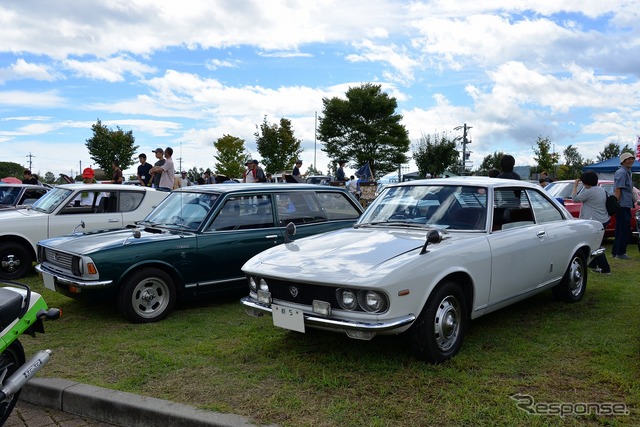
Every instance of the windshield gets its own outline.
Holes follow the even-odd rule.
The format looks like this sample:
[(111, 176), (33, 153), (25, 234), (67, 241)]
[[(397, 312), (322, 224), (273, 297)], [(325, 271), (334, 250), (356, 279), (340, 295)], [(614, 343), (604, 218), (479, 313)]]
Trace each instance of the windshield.
[(181, 192), (172, 192), (166, 199), (147, 216), (143, 222), (158, 226), (185, 228), (196, 230), (200, 226), (218, 198), (219, 194), (203, 193)]
[[(555, 198), (572, 199), (573, 185), (575, 184), (572, 182), (569, 183), (565, 182), (555, 182), (546, 186), (545, 189), (551, 196)], [(583, 186), (581, 182), (578, 187), (578, 193), (582, 188)]]
[(47, 213), (51, 213), (56, 210), (58, 206), (65, 202), (71, 194), (73, 190), (57, 187), (47, 193), (36, 201), (32, 206), (33, 209), (42, 212)]
[(417, 227), (433, 227), (454, 230), (471, 230), (478, 231), (486, 229), (487, 207), (487, 191), (486, 187), (442, 185), (435, 186), (417, 185), (413, 186), (388, 187), (375, 200), (358, 222), (357, 226), (367, 226), (390, 225)]
[(21, 188), (17, 187), (5, 186), (4, 185), (0, 187), (0, 205), (15, 205), (17, 202), (20, 195)]

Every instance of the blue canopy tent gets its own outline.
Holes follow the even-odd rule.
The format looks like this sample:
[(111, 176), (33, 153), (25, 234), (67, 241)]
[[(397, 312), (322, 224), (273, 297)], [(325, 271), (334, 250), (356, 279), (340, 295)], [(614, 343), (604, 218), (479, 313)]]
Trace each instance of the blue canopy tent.
[[(598, 163), (583, 166), (582, 171), (593, 171), (597, 173), (600, 179), (613, 179), (613, 175), (620, 166), (620, 162), (619, 157), (615, 157)], [(640, 161), (636, 160), (633, 165), (631, 169), (631, 173), (640, 173)]]
[(373, 177), (369, 162), (367, 162), (355, 172), (356, 177), (360, 178), (361, 181), (366, 181), (373, 180)]

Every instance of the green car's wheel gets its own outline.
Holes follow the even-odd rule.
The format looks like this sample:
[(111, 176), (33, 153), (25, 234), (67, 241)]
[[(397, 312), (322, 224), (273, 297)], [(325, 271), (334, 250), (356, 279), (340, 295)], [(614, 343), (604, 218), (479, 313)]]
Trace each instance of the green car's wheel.
[(168, 316), (174, 308), (176, 297), (176, 292), (174, 283), (170, 276), (162, 270), (155, 268), (146, 268), (137, 271), (125, 280), (118, 294), (118, 307), (122, 314), (130, 321), (136, 323), (148, 323), (162, 320)]

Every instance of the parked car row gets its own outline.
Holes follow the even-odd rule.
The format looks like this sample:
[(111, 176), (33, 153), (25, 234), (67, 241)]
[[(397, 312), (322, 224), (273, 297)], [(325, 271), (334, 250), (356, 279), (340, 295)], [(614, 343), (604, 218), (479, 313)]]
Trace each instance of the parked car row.
[[(260, 184), (192, 186), (172, 191), (142, 219), (119, 225), (119, 230), (106, 231), (93, 225), (70, 235), (73, 222), (55, 237), (42, 239), (37, 244), (37, 270), (42, 276), (45, 287), (76, 299), (112, 301), (128, 321), (144, 323), (166, 319), (178, 299), (187, 300), (234, 289), (248, 289), (248, 295), (240, 301), (249, 315), (271, 315), (274, 326), (301, 332), (316, 328), (344, 333), (351, 338), (369, 340), (380, 334), (406, 334), (416, 357), (438, 364), (459, 352), (469, 321), (543, 291), (551, 290), (554, 296), (570, 303), (582, 300), (587, 286), (588, 261), (605, 250), (599, 246), (605, 229), (596, 221), (574, 219), (564, 206), (541, 187), (526, 182), (473, 177), (462, 177), (389, 184), (363, 213), (360, 204), (344, 189), (332, 186)], [(79, 208), (73, 201), (78, 189), (68, 187), (63, 209)], [(155, 191), (133, 186), (113, 186), (110, 190), (144, 191), (143, 200)], [(33, 207), (37, 212), (55, 204), (49, 194)], [(84, 219), (100, 214), (94, 211), (98, 203), (96, 199)], [(54, 218), (61, 213), (55, 209), (47, 214)]]

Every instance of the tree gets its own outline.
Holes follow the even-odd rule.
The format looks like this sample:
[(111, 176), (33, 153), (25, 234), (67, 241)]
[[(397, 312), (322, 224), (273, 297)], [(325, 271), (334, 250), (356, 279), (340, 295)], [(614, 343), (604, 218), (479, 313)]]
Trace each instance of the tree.
[(276, 173), (291, 168), (302, 152), (300, 139), (295, 138), (291, 123), (291, 121), (285, 118), (281, 118), (279, 124), (269, 124), (265, 115), (263, 122), (260, 126), (256, 125), (257, 130), (255, 134), (257, 149), (262, 159), (265, 171)]
[(583, 167), (585, 163), (583, 157), (579, 153), (576, 147), (569, 145), (563, 152), (565, 159), (565, 164), (560, 167), (557, 172), (556, 177), (558, 179), (574, 179), (580, 176)]
[(323, 97), (323, 117), (319, 117), (318, 138), (325, 143), (322, 149), (333, 161), (344, 160), (359, 167), (368, 162), (375, 177), (398, 169), (399, 164), (407, 163), (407, 152), (410, 146), (410, 142), (406, 128), (400, 123), (403, 117), (395, 112), (397, 105), (396, 99), (382, 92), (380, 85), (364, 84), (358, 87), (349, 88), (346, 94), (346, 100), (335, 97), (330, 99)]
[(48, 184), (52, 184), (55, 182), (56, 178), (54, 174), (51, 172), (49, 171), (45, 173), (44, 178), (44, 182)]
[(597, 157), (598, 162), (600, 162), (613, 158), (620, 156), (624, 152), (629, 152), (635, 155), (635, 151), (626, 144), (621, 150), (619, 144), (615, 143), (609, 143), (604, 149)]
[(500, 160), (504, 154), (503, 152), (495, 152), (491, 155), (487, 155), (483, 160), (479, 168), (476, 172), (479, 175), (488, 175), (489, 170), (494, 169), (500, 169)]
[(135, 139), (131, 131), (125, 132), (118, 127), (116, 131), (111, 130), (102, 124), (99, 118), (96, 124), (92, 125), (93, 137), (86, 140), (86, 146), (89, 152), (91, 159), (104, 171), (110, 176), (113, 171), (112, 166), (112, 161), (117, 161), (123, 171), (135, 163), (134, 155), (139, 146), (134, 145)]
[(245, 150), (243, 139), (226, 134), (213, 143), (218, 154), (213, 157), (217, 161), (214, 165), (216, 173), (224, 175), (230, 178), (237, 178), (242, 176), (245, 168), (245, 164), (249, 157)]
[(422, 135), (413, 150), (414, 151), (413, 158), (416, 163), (420, 175), (425, 177), (428, 172), (434, 177), (440, 175), (450, 167), (457, 164), (460, 153), (456, 150), (456, 145), (455, 141), (449, 139), (443, 134), (436, 134), (432, 135)]
[(0, 161), (0, 178), (9, 177), (14, 177), (22, 179), (23, 173), (25, 169), (22, 165), (14, 162), (8, 162)]
[(536, 140), (537, 149), (534, 147), (532, 147), (535, 155), (534, 160), (538, 165), (537, 172), (546, 171), (550, 173), (555, 170), (556, 165), (559, 161), (560, 153), (551, 152), (551, 143), (548, 137), (543, 139), (540, 135)]
[(308, 167), (306, 172), (307, 174), (307, 176), (316, 175), (324, 175), (322, 171), (315, 168), (315, 167), (313, 164)]

